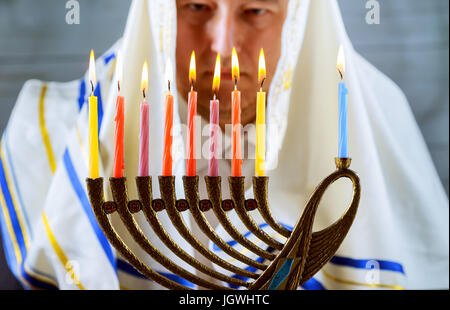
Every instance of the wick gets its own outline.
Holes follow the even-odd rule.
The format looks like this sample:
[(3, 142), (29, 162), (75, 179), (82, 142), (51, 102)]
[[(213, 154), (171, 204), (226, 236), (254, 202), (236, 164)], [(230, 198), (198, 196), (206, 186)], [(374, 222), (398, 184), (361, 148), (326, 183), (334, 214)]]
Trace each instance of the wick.
[(146, 96), (145, 88), (143, 88), (142, 92), (143, 90), (143, 97), (145, 100)]
[(120, 82), (118, 79), (117, 83), (118, 87), (118, 88), (119, 93), (121, 89), (120, 86)]
[(193, 86), (194, 88), (193, 83), (193, 82), (192, 80), (190, 84), (191, 90), (192, 92), (193, 90)]
[(337, 69), (340, 75), (341, 79), (342, 81), (343, 79), (343, 75), (339, 67), (338, 69)]
[(168, 81), (168, 90), (170, 93), (171, 89), (171, 84), (169, 79)]
[(214, 100), (216, 100), (217, 97), (216, 90), (214, 90), (213, 99)]
[(261, 91), (262, 90), (264, 83), (266, 79), (266, 77), (264, 77), (261, 82), (260, 87)]
[(91, 88), (92, 91), (91, 94), (95, 93), (94, 92), (94, 86), (92, 80), (90, 80)]
[(235, 86), (234, 84), (234, 90), (237, 90), (237, 78), (235, 78), (235, 84), (234, 82)]

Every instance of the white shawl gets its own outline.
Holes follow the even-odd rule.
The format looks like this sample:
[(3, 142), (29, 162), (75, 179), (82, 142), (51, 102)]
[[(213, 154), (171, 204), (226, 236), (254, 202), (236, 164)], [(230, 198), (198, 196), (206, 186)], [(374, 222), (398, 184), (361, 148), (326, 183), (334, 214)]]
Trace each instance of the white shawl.
[[(267, 127), (267, 157), (270, 202), (275, 218), (285, 225), (292, 226), (300, 215), (305, 203), (317, 184), (335, 169), (333, 160), (337, 155), (337, 133), (338, 121), (336, 56), (339, 44), (343, 44), (346, 56), (345, 80), (349, 91), (348, 103), (349, 153), (353, 160), (351, 168), (359, 174), (362, 186), (361, 202), (354, 224), (335, 257), (312, 279), (304, 285), (304, 289), (427, 288), (448, 288), (448, 199), (440, 182), (425, 144), (405, 97), (395, 84), (355, 52), (347, 36), (336, 0), (290, 0), (289, 9), (282, 36), (282, 53), (268, 94)], [(2, 187), (0, 221), (5, 252), (10, 269), (26, 287), (76, 289), (160, 288), (139, 274), (112, 249), (95, 220), (87, 198), (84, 179), (87, 175), (87, 75), (82, 80), (68, 83), (49, 83), (33, 80), (24, 85), (2, 139), (0, 179)], [(100, 139), (102, 174), (107, 179), (111, 174), (113, 161), (114, 111), (117, 92), (113, 79), (116, 52), (120, 48), (124, 58), (122, 92), (125, 97), (125, 174), (132, 180), (137, 172), (140, 92), (140, 73), (144, 60), (149, 61), (150, 143), (150, 174), (155, 177), (161, 174), (165, 84), (163, 80), (165, 59), (170, 58), (175, 64), (176, 9), (174, 0), (136, 0), (132, 3), (123, 39), (96, 61), (103, 116)], [(350, 186), (344, 182), (337, 182), (325, 195), (316, 217), (315, 229), (324, 228), (341, 216), (349, 200)], [(177, 177), (177, 195), (183, 197), (181, 178), (185, 171), (183, 135), (174, 133), (174, 173)], [(113, 214), (112, 219), (124, 239), (139, 256), (161, 273), (168, 272), (147, 257), (134, 243), (117, 216)], [(136, 217), (147, 236), (154, 235), (142, 215)], [(174, 239), (188, 251), (194, 253), (176, 232), (169, 230)], [(180, 116), (175, 113), (174, 129), (180, 131)], [(164, 253), (165, 247), (155, 238), (150, 239)], [(160, 218), (169, 227), (171, 222), (162, 211)], [(129, 184), (130, 197), (136, 195), (133, 182)], [(175, 93), (175, 105), (186, 103)], [(154, 193), (158, 193), (158, 182), (154, 182)], [(173, 275), (168, 275), (179, 282), (183, 281)], [(222, 228), (216, 230), (226, 238)], [(185, 220), (190, 221), (186, 211)]]

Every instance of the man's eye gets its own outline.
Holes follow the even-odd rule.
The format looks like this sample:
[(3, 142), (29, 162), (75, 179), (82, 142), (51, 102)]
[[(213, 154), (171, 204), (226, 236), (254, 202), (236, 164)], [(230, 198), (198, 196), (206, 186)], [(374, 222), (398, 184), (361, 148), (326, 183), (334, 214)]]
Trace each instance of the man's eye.
[(188, 4), (188, 8), (192, 10), (198, 12), (205, 11), (209, 8), (207, 7), (209, 6), (202, 4), (190, 3), (192, 4)]
[(254, 15), (255, 16), (259, 16), (264, 14), (268, 11), (265, 9), (248, 9), (247, 11), (246, 9), (246, 14)]

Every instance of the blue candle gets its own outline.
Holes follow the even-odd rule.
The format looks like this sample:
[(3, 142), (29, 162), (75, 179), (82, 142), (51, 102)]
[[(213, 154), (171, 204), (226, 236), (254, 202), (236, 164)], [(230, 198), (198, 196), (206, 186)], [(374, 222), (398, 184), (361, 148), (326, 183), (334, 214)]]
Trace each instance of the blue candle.
[(339, 48), (337, 59), (337, 69), (341, 77), (341, 81), (338, 86), (339, 113), (339, 133), (338, 156), (340, 158), (348, 158), (348, 142), (347, 119), (347, 98), (348, 90), (344, 81), (343, 80), (343, 74), (345, 70), (345, 58), (343, 49), (342, 44)]
[(338, 150), (339, 158), (348, 158), (348, 142), (347, 119), (347, 98), (348, 90), (344, 81), (341, 81), (338, 86), (339, 102), (339, 143)]

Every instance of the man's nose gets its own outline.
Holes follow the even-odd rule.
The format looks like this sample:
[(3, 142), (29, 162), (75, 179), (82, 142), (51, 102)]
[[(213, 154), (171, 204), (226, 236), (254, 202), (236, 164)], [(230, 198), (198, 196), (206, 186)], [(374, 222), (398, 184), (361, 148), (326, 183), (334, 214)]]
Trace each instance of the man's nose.
[(236, 24), (228, 12), (220, 12), (210, 21), (209, 30), (209, 34), (211, 42), (211, 48), (212, 52), (216, 53), (220, 53), (223, 58), (227, 58), (231, 57), (233, 47), (236, 47), (238, 43), (235, 30), (236, 30)]

